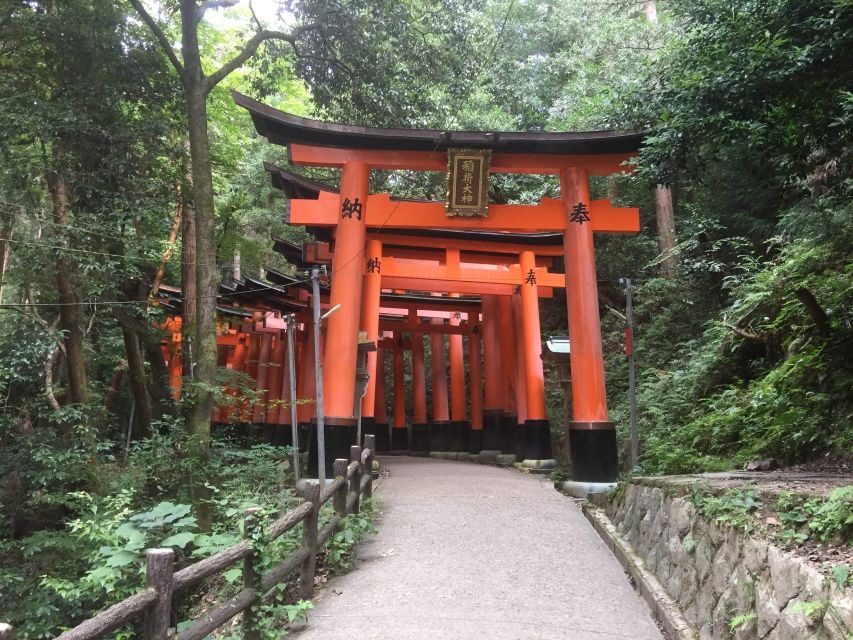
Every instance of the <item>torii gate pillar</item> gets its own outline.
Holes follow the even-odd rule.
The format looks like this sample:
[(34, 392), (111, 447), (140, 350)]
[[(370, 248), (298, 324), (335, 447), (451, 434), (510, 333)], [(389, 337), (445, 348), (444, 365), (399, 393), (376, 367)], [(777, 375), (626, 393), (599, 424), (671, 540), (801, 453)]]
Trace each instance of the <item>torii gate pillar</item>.
[[(412, 347), (412, 378), (413, 412), (411, 438), (408, 449), (413, 453), (426, 455), (429, 451), (430, 445), (430, 427), (427, 417), (427, 408), (424, 345), (423, 334), (414, 331), (411, 335)], [(414, 321), (417, 322), (417, 311), (412, 311), (410, 317), (414, 316)]]
[[(523, 331), (525, 385), (527, 414), (524, 429), (524, 465), (536, 468), (553, 467), (557, 464), (553, 461), (550, 432), (550, 426), (546, 413), (544, 377), (541, 353), (542, 348), (538, 296), (538, 286), (535, 277), (527, 279), (521, 286), (522, 333)], [(535, 254), (531, 251), (524, 251), (520, 253), (521, 274), (526, 274), (535, 269)]]
[[(366, 254), (365, 258), (367, 266), (363, 280), (363, 285), (361, 311), (361, 328), (366, 334), (369, 341), (376, 343), (379, 337), (379, 312), (381, 293), (381, 273), (382, 241), (373, 239), (367, 241)], [(366, 391), (362, 401), (362, 431), (363, 435), (376, 434), (376, 415), (375, 411), (377, 368), (377, 351), (368, 351), (366, 355), (366, 366), (368, 377)]]
[(561, 192), (566, 210), (567, 222), (564, 234), (564, 245), (566, 272), (566, 288), (569, 328), (573, 417), (568, 430), (573, 479), (582, 482), (614, 482), (618, 475), (618, 456), (614, 424), (608, 420), (598, 300), (592, 224), (579, 211), (591, 211), (587, 169), (573, 167), (561, 171)]
[(479, 454), (483, 447), (483, 401), (481, 363), (481, 343), (482, 325), (477, 323), (477, 314), (468, 314), (468, 322), (474, 324), (468, 343), (469, 351), (470, 395), (470, 402), (471, 428), (468, 434), (468, 451), (472, 454)]
[(497, 295), (482, 295), (482, 322), (485, 382), (485, 401), (483, 409), (483, 430), (481, 450), (487, 452), (489, 456), (494, 456), (500, 453), (501, 447), (501, 415), (505, 399), (502, 386), (502, 369), (499, 318), (500, 310)]
[[(447, 365), (444, 346), (444, 335), (439, 333), (431, 333), (430, 339), (431, 373), (432, 387), (432, 420), (430, 424), (429, 452), (445, 452), (450, 450), (450, 426), (449, 405), (447, 383)], [(431, 324), (439, 324), (440, 320), (433, 319)]]
[(369, 167), (364, 161), (352, 160), (344, 163), (341, 172), (339, 216), (337, 220), (335, 240), (336, 244), (332, 262), (330, 306), (341, 305), (338, 311), (329, 317), (326, 335), (325, 353), (333, 354), (334, 360), (324, 367), (324, 395), (326, 468), (330, 474), (335, 458), (349, 459), (350, 446), (356, 444), (357, 418), (353, 416), (353, 401), (355, 389), (357, 356), (366, 232)]
[(386, 383), (385, 372), (385, 349), (378, 349), (376, 353), (376, 368), (375, 391), (374, 415), (376, 423), (375, 427), (376, 433), (376, 451), (384, 453), (389, 451), (391, 447), (389, 427), (387, 416)]
[(406, 407), (403, 351), (401, 334), (396, 334), (392, 354), (393, 378), (393, 425), (391, 431), (391, 451), (396, 452), (404, 452), (409, 448), (405, 411)]

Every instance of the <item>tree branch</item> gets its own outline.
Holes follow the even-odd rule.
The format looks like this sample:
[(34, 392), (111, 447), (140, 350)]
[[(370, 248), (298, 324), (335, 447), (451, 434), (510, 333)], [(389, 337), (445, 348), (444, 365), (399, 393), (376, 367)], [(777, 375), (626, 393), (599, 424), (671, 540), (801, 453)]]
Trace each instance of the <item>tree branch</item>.
[(237, 5), (240, 0), (207, 0), (202, 2), (198, 10), (200, 16), (210, 9), (223, 8), (229, 8)]
[(163, 49), (166, 55), (179, 75), (183, 78), (184, 72), (184, 68), (179, 59), (175, 51), (163, 31), (151, 15), (144, 8), (140, 0), (129, 0), (133, 7), (155, 36)]
[(806, 309), (814, 322), (821, 336), (828, 337), (831, 332), (831, 326), (829, 318), (827, 314), (817, 301), (815, 297), (809, 290), (804, 287), (799, 287), (794, 293)]
[(767, 336), (754, 333), (741, 328), (735, 325), (728, 323), (725, 315), (721, 323), (721, 324), (732, 331), (737, 335), (745, 339), (757, 341), (764, 343), (767, 341)]
[[(260, 30), (250, 40), (246, 42), (242, 50), (233, 58), (224, 64), (207, 78), (207, 93), (211, 90), (228, 75), (240, 67), (255, 54), (262, 43), (269, 40), (279, 40), (287, 42), (293, 46), (300, 35), (308, 31), (319, 28), (320, 24), (312, 24), (298, 27), (289, 33), (271, 30)], [(135, 3), (140, 0), (131, 0)]]

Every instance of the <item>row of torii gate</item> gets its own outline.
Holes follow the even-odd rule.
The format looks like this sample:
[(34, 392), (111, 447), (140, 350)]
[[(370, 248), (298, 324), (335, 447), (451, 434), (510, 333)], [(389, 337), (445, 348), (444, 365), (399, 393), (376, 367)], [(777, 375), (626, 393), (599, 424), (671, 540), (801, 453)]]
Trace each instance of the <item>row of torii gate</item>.
[[(615, 430), (607, 412), (593, 239), (593, 233), (638, 233), (639, 210), (613, 207), (608, 200), (590, 200), (588, 177), (616, 173), (642, 142), (638, 135), (613, 132), (569, 133), (509, 133), (382, 129), (326, 123), (287, 114), (236, 93), (235, 102), (249, 110), (259, 135), (287, 147), (292, 165), (341, 168), (339, 191), (268, 164), (274, 185), (286, 193), (289, 224), (305, 225), (319, 240), (299, 248), (279, 239), (275, 247), (300, 268), (327, 264), (330, 285), (320, 292), (323, 309), (337, 309), (325, 322), (322, 337), (326, 470), (354, 444), (360, 404), (362, 434), (374, 433), (379, 451), (500, 453), (533, 468), (547, 468), (552, 462), (550, 426), (546, 413), (538, 298), (551, 296), (554, 288), (566, 288), (570, 345), (572, 420), (567, 424), (573, 479), (583, 482), (612, 482), (619, 473)], [(250, 374), (262, 396), (252, 406), (216, 408), (214, 422), (241, 420), (265, 424), (272, 440), (290, 443), (290, 410), (280, 401), (289, 399), (284, 314), (295, 313), (297, 419), (310, 449), (309, 474), (317, 469), (317, 455), (309, 427), (315, 417), (314, 354), (309, 290), (303, 279), (267, 269), (265, 281), (249, 278), (223, 291), (242, 307), (220, 306), (221, 318), (237, 318), (219, 332), (220, 365)], [(371, 170), (448, 171), (448, 152), (460, 149), (488, 150), (491, 173), (559, 174), (561, 196), (535, 205), (489, 204), (483, 217), (448, 217), (446, 203), (395, 199), (367, 192)], [(406, 416), (406, 377), (404, 351), (411, 351), (412, 416)], [(424, 338), (428, 335), (432, 404), (428, 407)], [(356, 398), (359, 363), (366, 369), (367, 383), (363, 398)], [(172, 349), (173, 388), (180, 384), (180, 357)], [(550, 271), (555, 256), (565, 259), (565, 274)], [(174, 346), (180, 343), (178, 320), (173, 320)], [(470, 179), (453, 183), (469, 191)], [(386, 389), (389, 360), (391, 385)]]

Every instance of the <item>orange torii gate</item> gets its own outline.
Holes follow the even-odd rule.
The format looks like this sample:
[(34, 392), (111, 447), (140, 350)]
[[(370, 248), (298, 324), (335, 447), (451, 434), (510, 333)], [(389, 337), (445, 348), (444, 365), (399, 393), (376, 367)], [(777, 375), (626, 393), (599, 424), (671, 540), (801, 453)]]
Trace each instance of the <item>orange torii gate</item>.
[[(444, 397), (445, 382), (439, 374), (441, 367), (432, 367), (433, 382), (440, 392), (433, 395), (433, 420), (427, 424), (424, 411), (416, 411), (409, 451), (442, 455), (477, 454), (483, 460), (509, 464), (518, 459), (528, 466), (539, 468), (552, 465), (549, 424), (545, 421), (544, 377), (540, 360), (538, 304), (522, 314), (519, 304), (512, 304), (513, 326), (501, 326), (504, 330), (530, 336), (537, 350), (529, 352), (530, 367), (525, 364), (523, 340), (514, 340), (508, 335), (502, 339), (508, 344), (515, 343), (517, 352), (502, 371), (503, 404), (490, 407), (484, 434), (482, 414), (479, 335), (471, 335), (468, 356), (471, 373), (471, 421), (466, 419), (465, 385), (461, 336), (449, 338), (451, 404), (449, 415)], [(374, 237), (380, 235), (368, 230), (369, 255), (367, 273), (382, 272), (382, 286), (436, 290), (464, 288), (482, 294), (520, 294), (522, 283), (532, 275), (560, 287), (564, 286), (564, 276), (560, 273), (552, 278), (543, 267), (551, 264), (554, 255), (562, 255), (562, 234), (511, 234), (476, 231), (443, 230), (409, 231), (404, 235)], [(321, 192), (332, 192), (332, 187), (311, 181), (278, 167), (267, 164), (275, 186), (290, 197), (319, 198)], [(315, 243), (299, 247), (277, 238), (276, 248), (294, 261), (317, 260), (330, 263), (333, 255), (327, 243)], [(374, 409), (373, 389), (369, 388), (362, 403), (362, 430), (371, 429)], [(413, 379), (415, 383), (426, 377), (420, 370), (421, 346), (415, 339)], [(430, 325), (428, 332), (410, 325), (406, 329), (415, 333), (458, 333), (445, 326)], [(535, 257), (535, 264), (522, 274), (520, 270), (526, 252), (547, 254)], [(431, 337), (430, 348), (438, 353), (437, 363), (441, 365), (444, 355), (438, 337)], [(414, 384), (415, 407), (425, 406), (420, 385)], [(399, 258), (404, 271), (398, 273), (391, 261), (391, 274), (386, 257)], [(328, 227), (308, 227), (315, 235), (328, 236)], [(538, 286), (539, 296), (550, 296), (553, 287)], [(384, 441), (384, 430), (376, 430), (378, 448)], [(496, 363), (487, 363), (486, 374), (493, 377)], [(367, 330), (368, 318), (362, 313), (362, 329)], [(399, 444), (406, 432), (395, 432)], [(460, 298), (441, 298), (445, 303)], [(371, 305), (365, 302), (362, 311)]]
[[(381, 129), (325, 123), (287, 114), (236, 93), (235, 101), (249, 110), (258, 132), (272, 142), (287, 145), (292, 164), (341, 168), (340, 192), (337, 196), (321, 194), (316, 200), (292, 200), (289, 207), (292, 224), (327, 225), (335, 228), (330, 302), (341, 310), (329, 318), (326, 340), (327, 352), (335, 355), (325, 368), (327, 469), (335, 457), (345, 457), (355, 439), (353, 408), (358, 332), (362, 325), (374, 341), (378, 336), (378, 316), (381, 275), (365, 271), (380, 239), (368, 239), (368, 229), (390, 230), (434, 228), (488, 230), (511, 232), (560, 231), (563, 235), (571, 359), (573, 419), (568, 426), (574, 479), (586, 482), (609, 482), (617, 478), (618, 466), (615, 429), (607, 414), (593, 239), (593, 232), (629, 233), (639, 231), (638, 209), (614, 209), (608, 202), (590, 200), (588, 177), (616, 173), (642, 143), (639, 135), (614, 132), (564, 133), (527, 133)], [(393, 201), (387, 194), (367, 195), (370, 170), (446, 171), (450, 154), (462, 149), (480, 149), (490, 154), (489, 172), (560, 175), (561, 197), (534, 205), (489, 205), (487, 217), (446, 217), (444, 203)], [(537, 299), (529, 292), (524, 294), (523, 309)], [(525, 339), (525, 361), (536, 350)], [(501, 319), (512, 313), (511, 305), (500, 314)]]

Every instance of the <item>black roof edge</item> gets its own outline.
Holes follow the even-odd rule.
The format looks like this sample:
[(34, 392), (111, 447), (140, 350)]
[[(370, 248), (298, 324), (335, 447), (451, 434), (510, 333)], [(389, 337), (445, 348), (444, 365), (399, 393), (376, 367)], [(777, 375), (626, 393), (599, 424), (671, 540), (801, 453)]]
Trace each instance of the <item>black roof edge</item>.
[(628, 131), (539, 132), (464, 131), (367, 127), (320, 121), (284, 112), (232, 90), (233, 101), (249, 111), (257, 131), (271, 142), (283, 145), (297, 143), (340, 148), (434, 151), (457, 147), (486, 148), (502, 152), (558, 154), (589, 154), (630, 153), (638, 150), (642, 144), (644, 134)]

